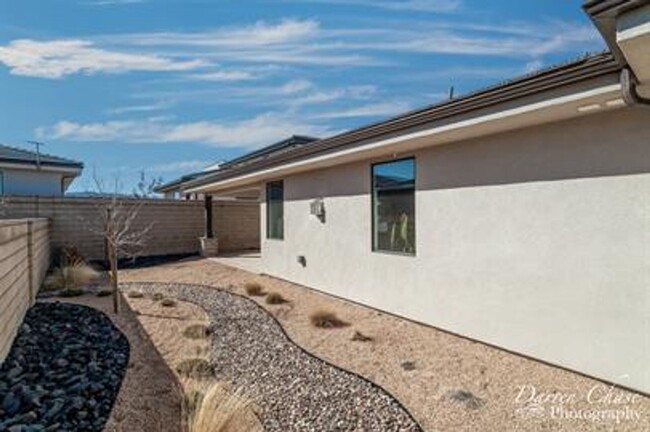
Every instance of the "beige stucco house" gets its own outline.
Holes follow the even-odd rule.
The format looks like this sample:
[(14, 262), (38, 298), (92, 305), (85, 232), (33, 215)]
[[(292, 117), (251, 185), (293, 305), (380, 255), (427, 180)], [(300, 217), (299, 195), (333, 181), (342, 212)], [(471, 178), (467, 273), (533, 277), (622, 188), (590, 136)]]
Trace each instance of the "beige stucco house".
[(588, 1), (584, 7), (607, 41), (611, 50), (375, 124), (193, 179), (184, 186), (188, 192), (219, 196), (250, 194), (261, 196), (262, 262), (266, 273), (490, 344), (648, 393), (650, 388), (650, 100), (650, 6), (647, 1)]
[(30, 151), (25, 149), (0, 144), (0, 196), (62, 196), (76, 177), (80, 176), (83, 170), (83, 163), (43, 153)]

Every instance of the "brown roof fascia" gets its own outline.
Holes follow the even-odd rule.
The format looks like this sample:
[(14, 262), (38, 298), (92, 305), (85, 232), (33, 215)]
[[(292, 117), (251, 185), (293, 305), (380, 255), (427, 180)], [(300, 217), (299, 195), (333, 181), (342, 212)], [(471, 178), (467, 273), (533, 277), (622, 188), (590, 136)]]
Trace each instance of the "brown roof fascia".
[(348, 146), (357, 145), (364, 141), (386, 135), (401, 132), (439, 120), (474, 111), (560, 87), (620, 71), (621, 66), (611, 53), (603, 53), (587, 57), (577, 61), (549, 69), (460, 97), (439, 103), (426, 108), (410, 112), (397, 117), (314, 142), (307, 146), (297, 148), (277, 156), (239, 168), (228, 170), (188, 182), (188, 188), (198, 187), (215, 182), (254, 172), (258, 170), (304, 159)]

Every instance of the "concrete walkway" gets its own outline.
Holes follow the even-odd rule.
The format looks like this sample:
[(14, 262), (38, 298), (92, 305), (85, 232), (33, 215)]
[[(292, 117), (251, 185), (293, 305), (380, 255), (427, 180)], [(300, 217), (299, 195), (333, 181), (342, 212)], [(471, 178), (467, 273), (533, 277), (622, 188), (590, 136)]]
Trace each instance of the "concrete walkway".
[(209, 258), (209, 260), (225, 265), (233, 267), (253, 273), (257, 274), (262, 273), (261, 253), (258, 251), (244, 251), (242, 252), (237, 252), (225, 254), (215, 257)]

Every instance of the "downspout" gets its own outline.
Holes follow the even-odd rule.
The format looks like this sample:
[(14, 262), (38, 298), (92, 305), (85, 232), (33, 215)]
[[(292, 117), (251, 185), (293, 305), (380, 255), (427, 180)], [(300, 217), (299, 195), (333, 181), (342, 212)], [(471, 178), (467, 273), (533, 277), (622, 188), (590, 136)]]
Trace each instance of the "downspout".
[(636, 88), (638, 83), (629, 68), (623, 68), (620, 75), (622, 95), (623, 99), (628, 106), (634, 106), (650, 108), (650, 99), (640, 96)]

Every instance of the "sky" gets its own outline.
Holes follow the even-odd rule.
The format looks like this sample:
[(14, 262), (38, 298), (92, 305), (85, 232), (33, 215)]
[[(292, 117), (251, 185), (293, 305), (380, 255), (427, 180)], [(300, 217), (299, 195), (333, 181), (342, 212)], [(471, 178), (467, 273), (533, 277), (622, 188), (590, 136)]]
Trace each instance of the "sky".
[(1, 0), (0, 5), (0, 143), (30, 148), (29, 139), (46, 143), (41, 151), (85, 162), (85, 174), (72, 185), (71, 191), (93, 190), (92, 173), (105, 180), (118, 179), (124, 192), (131, 191), (141, 172), (166, 181), (278, 141), (293, 134), (325, 137), (444, 100), (451, 86), (460, 95), (593, 52), (602, 51), (606, 46), (576, 0), (237, 0)]

